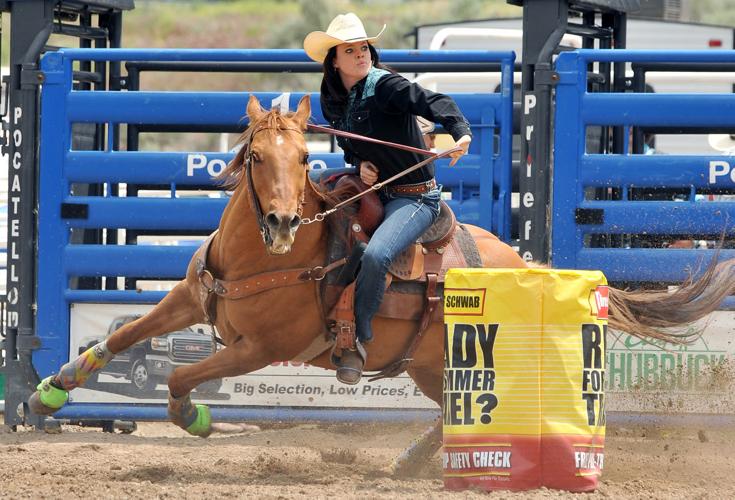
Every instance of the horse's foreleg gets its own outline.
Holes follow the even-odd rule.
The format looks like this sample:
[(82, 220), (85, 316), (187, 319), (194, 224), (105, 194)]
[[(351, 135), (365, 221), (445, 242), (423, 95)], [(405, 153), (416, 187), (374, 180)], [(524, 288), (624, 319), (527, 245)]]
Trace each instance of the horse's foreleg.
[(94, 373), (102, 369), (113, 357), (141, 340), (186, 327), (202, 320), (203, 316), (198, 306), (194, 302), (185, 282), (181, 282), (155, 307), (146, 315), (121, 327), (105, 340), (90, 348), (76, 358), (62, 366), (58, 374), (43, 379), (28, 401), (30, 409), (36, 414), (49, 415), (61, 408), (68, 399), (68, 391), (83, 385)]
[(257, 370), (266, 366), (272, 361), (270, 357), (266, 357), (257, 349), (241, 340), (204, 360), (190, 365), (178, 367), (171, 375), (168, 382), (169, 392), (168, 414), (172, 422), (193, 435), (208, 437), (213, 430), (219, 430), (212, 424), (209, 409), (206, 405), (201, 404), (193, 405), (190, 398), (190, 392), (201, 383), (218, 378), (238, 376)]

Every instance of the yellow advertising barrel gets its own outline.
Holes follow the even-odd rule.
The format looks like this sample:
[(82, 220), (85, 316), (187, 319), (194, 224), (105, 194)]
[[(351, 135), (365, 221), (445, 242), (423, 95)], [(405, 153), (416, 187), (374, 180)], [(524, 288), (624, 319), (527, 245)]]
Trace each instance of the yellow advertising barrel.
[(452, 269), (447, 273), (444, 293), (445, 355), (443, 418), (444, 443), (443, 456), (444, 483), (447, 489), (477, 488), (522, 490), (544, 487), (576, 491), (594, 491), (603, 466), (605, 425), (604, 382), (605, 336), (607, 328), (608, 288), (602, 272), (540, 269)]

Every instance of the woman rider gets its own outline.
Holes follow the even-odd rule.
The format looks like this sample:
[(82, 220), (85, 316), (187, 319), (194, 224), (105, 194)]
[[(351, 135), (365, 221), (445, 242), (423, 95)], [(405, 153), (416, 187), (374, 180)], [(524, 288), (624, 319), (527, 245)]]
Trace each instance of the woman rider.
[[(304, 49), (310, 58), (323, 64), (323, 79), (321, 85), (321, 105), (323, 114), (333, 128), (424, 149), (424, 142), (416, 120), (416, 115), (441, 124), (461, 149), (452, 154), (451, 166), (468, 150), (471, 139), (470, 126), (451, 97), (429, 91), (397, 74), (387, 70), (379, 63), (379, 56), (372, 44), (380, 35), (368, 37), (361, 21), (353, 12), (334, 17), (325, 32), (317, 31), (308, 34), (304, 41)], [(355, 291), (356, 349), (344, 351), (338, 362), (337, 377), (342, 383), (355, 384), (360, 380), (366, 356), (361, 345), (372, 341), (371, 322), (383, 298), (386, 274), (393, 260), (431, 226), (438, 216), (441, 188), (434, 179), (434, 165), (431, 163), (398, 179), (379, 193), (385, 209), (385, 218), (373, 234), (362, 258)], [(421, 154), (339, 137), (337, 142), (344, 151), (345, 161), (359, 168), (360, 178), (368, 185), (384, 180), (425, 159)]]

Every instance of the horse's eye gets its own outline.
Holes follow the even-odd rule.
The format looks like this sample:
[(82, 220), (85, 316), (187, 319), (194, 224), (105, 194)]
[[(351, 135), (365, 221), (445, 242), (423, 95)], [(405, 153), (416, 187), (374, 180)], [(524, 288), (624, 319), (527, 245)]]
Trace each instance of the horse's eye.
[(302, 162), (303, 164), (307, 164), (308, 165), (309, 154), (307, 153), (305, 154), (304, 154)]
[(262, 162), (262, 159), (259, 153), (255, 151), (251, 151), (252, 159), (255, 162)]

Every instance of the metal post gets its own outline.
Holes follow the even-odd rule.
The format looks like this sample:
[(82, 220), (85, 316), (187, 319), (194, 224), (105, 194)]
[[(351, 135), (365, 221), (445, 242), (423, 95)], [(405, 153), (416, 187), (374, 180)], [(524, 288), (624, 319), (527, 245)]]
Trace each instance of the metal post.
[[(585, 48), (594, 47), (594, 39), (600, 39), (600, 47), (624, 47), (625, 33), (625, 10), (636, 10), (640, 3), (635, 0), (611, 0), (607, 2), (587, 2), (580, 0), (506, 0), (512, 4), (523, 6), (521, 149), (519, 231), (519, 246), (521, 257), (528, 261), (532, 260), (548, 262), (550, 254), (551, 211), (550, 196), (553, 164), (551, 156), (552, 90), (559, 80), (552, 64), (552, 59), (565, 32), (582, 35)], [(600, 64), (602, 91), (610, 91), (610, 64)], [(582, 14), (582, 24), (568, 22), (570, 11)], [(606, 134), (602, 139), (601, 148), (610, 148), (609, 139)], [(598, 13), (601, 13), (602, 27), (594, 26)], [(615, 86), (620, 85), (619, 75), (624, 73), (616, 71)]]
[[(119, 47), (122, 11), (133, 8), (133, 0), (108, 0), (109, 6), (91, 5), (85, 6), (83, 1), (66, 3), (62, 0), (7, 0), (0, 3), (2, 10), (10, 13), (10, 74), (8, 80), (8, 149), (9, 154), (7, 295), (5, 299), (7, 308), (6, 337), (3, 347), (6, 352), (6, 409), (4, 416), (6, 425), (28, 424), (43, 428), (45, 419), (28, 413), (24, 405), (28, 395), (35, 389), (39, 377), (32, 364), (32, 352), (42, 346), (35, 332), (36, 310), (36, 249), (37, 215), (40, 202), (37, 198), (39, 103), (39, 86), (44, 82), (44, 75), (39, 71), (38, 62), (54, 29), (63, 34), (82, 38), (82, 46), (88, 45), (87, 37), (99, 38), (102, 32), (88, 27), (93, 13), (110, 12), (115, 28), (115, 40)], [(75, 12), (80, 12), (80, 26), (62, 24), (63, 20), (72, 18)]]
[(519, 214), (519, 242), (520, 254), (524, 260), (547, 261), (549, 256), (547, 222), (547, 212), (549, 204), (551, 99), (551, 90), (554, 84), (551, 60), (553, 53), (564, 35), (567, 23), (568, 0), (553, 1), (541, 0), (525, 0), (523, 7), (522, 83), (521, 107), (521, 165), (519, 185), (521, 203)]
[[(38, 109), (38, 87), (43, 77), (37, 70), (38, 58), (52, 31), (53, 19), (53, 2), (41, 0), (10, 3), (11, 21), (9, 111), (9, 131), (10, 135), (9, 154), (7, 300), (6, 376), (7, 382), (5, 424), (13, 426), (24, 422), (23, 414), (15, 412), (38, 380), (31, 363), (32, 350), (38, 347), (38, 339), (34, 336), (35, 313), (35, 213), (38, 207), (35, 193), (37, 162), (36, 154)], [(37, 416), (25, 415), (25, 423), (41, 425), (43, 420)]]

